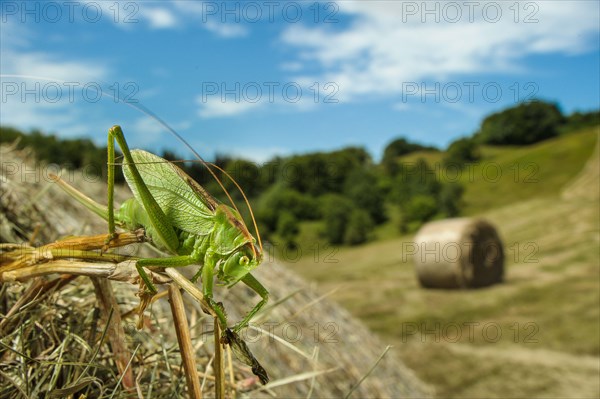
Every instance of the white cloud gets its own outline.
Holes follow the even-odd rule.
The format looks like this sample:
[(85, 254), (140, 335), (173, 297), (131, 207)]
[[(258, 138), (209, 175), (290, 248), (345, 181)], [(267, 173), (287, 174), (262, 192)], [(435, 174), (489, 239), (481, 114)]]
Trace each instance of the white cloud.
[(93, 62), (66, 60), (61, 60), (53, 55), (41, 52), (18, 52), (10, 48), (2, 51), (2, 60), (0, 60), (0, 68), (4, 74), (16, 74), (34, 76), (47, 77), (58, 82), (70, 82), (81, 86), (92, 83), (99, 83), (107, 74), (107, 68), (97, 62)]
[(254, 92), (254, 81), (251, 89), (247, 90), (241, 85), (237, 92), (237, 99), (229, 93), (224, 97), (222, 91), (211, 95), (202, 94), (196, 97), (196, 103), (199, 107), (198, 114), (201, 118), (231, 117), (268, 108), (270, 112), (289, 112), (290, 108), (296, 111), (307, 111), (315, 108), (319, 103), (332, 101), (336, 99), (330, 87), (320, 87), (318, 94), (313, 81), (301, 81), (282, 83), (276, 87), (263, 86), (259, 84), (260, 92)]
[(0, 45), (0, 52), (10, 47), (27, 47), (34, 37), (31, 31), (14, 19), (3, 15), (3, 18), (0, 24), (0, 36), (1, 40)]
[(412, 107), (408, 104), (405, 102), (400, 102), (393, 104), (392, 107), (395, 110), (400, 111), (402, 112), (411, 110)]
[[(92, 0), (81, 0), (85, 5), (87, 12), (99, 14), (104, 22), (109, 22), (122, 29), (126, 30), (131, 30), (138, 27), (143, 23), (147, 23), (150, 29), (171, 29), (176, 27), (182, 23), (182, 15), (171, 10), (172, 6), (171, 2), (157, 2), (153, 1), (141, 2), (116, 2)], [(76, 2), (74, 6), (76, 18), (81, 18), (85, 14), (82, 10), (83, 5)], [(89, 22), (89, 17), (83, 17), (83, 22)], [(161, 7), (154, 6), (161, 3)]]
[[(453, 24), (456, 14), (444, 9), (447, 3), (439, 2), (342, 1), (338, 3), (341, 12), (352, 17), (352, 22), (344, 27), (332, 24), (326, 28), (292, 25), (283, 32), (281, 41), (300, 50), (300, 60), (307, 66), (319, 66), (324, 71), (318, 76), (299, 76), (298, 80), (329, 82), (335, 82), (340, 86), (339, 98), (346, 101), (369, 95), (392, 95), (400, 93), (405, 82), (419, 82), (426, 79), (444, 80), (465, 74), (484, 73), (510, 73), (520, 70), (519, 58), (527, 55), (557, 52), (567, 54), (579, 53), (590, 50), (591, 40), (599, 32), (598, 2), (549, 2), (530, 2), (530, 8), (519, 2), (520, 12), (517, 23), (513, 2), (506, 2), (476, 3), (471, 21), (468, 7), (462, 6), (460, 19)], [(435, 22), (435, 14), (425, 14), (422, 7), (438, 7), (439, 22)], [(498, 3), (502, 7), (498, 19), (495, 14)], [(526, 17), (538, 20), (533, 23), (524, 23)], [(407, 10), (408, 4), (418, 9)]]
[(250, 160), (256, 163), (261, 164), (271, 160), (276, 156), (284, 156), (290, 154), (290, 150), (280, 147), (240, 147), (240, 148), (228, 146), (219, 150), (218, 153), (225, 153), (232, 156)]
[[(135, 119), (133, 123), (128, 126), (128, 136), (133, 136), (132, 141), (136, 141), (142, 145), (146, 146), (160, 143), (163, 134), (173, 138), (172, 133), (167, 130), (161, 123), (150, 116), (146, 115)], [(191, 126), (191, 121), (183, 121), (170, 125), (175, 131), (189, 129)]]
[[(90, 104), (97, 93), (94, 88), (101, 87), (101, 83), (108, 75), (108, 67), (97, 61), (79, 61), (64, 59), (48, 53), (30, 50), (30, 43), (35, 40), (35, 34), (23, 25), (10, 21), (1, 24), (2, 44), (0, 48), (0, 70), (2, 74), (0, 81), (2, 88), (2, 105), (0, 109), (0, 123), (26, 129), (37, 128), (52, 132), (59, 132), (67, 137), (89, 133), (90, 128), (84, 121), (89, 120), (89, 115), (84, 115), (79, 105)], [(87, 84), (91, 88), (85, 92), (84, 88)]]
[[(248, 36), (249, 32), (248, 27), (239, 22), (223, 21), (223, 13), (226, 7), (225, 3), (194, 1), (175, 1), (171, 3), (179, 13), (191, 18), (196, 26), (199, 26), (222, 38), (236, 38)], [(240, 3), (234, 3), (231, 7), (240, 7)]]
[(201, 96), (197, 96), (196, 101), (200, 108), (198, 112), (200, 117), (204, 118), (223, 117), (231, 116), (245, 113), (253, 109), (255, 109), (263, 105), (265, 103), (258, 102), (238, 101), (240, 102), (232, 101), (224, 101), (219, 97), (210, 97), (204, 100)]
[(151, 7), (145, 7), (145, 6), (140, 9), (140, 13), (142, 17), (147, 19), (149, 23), (151, 28), (156, 29), (174, 28), (179, 23), (176, 17), (173, 12), (165, 8)]
[(300, 62), (295, 61), (297, 62), (285, 62), (280, 65), (280, 68), (285, 71), (295, 72), (299, 71), (303, 68), (303, 64)]
[(213, 15), (209, 12), (216, 6), (218, 11), (221, 11), (220, 7), (226, 6), (212, 2), (208, 5), (200, 1), (180, 1), (158, 2), (127, 2), (119, 3), (91, 0), (82, 0), (93, 5), (92, 9), (99, 9), (105, 19), (126, 30), (136, 28), (142, 23), (146, 23), (150, 29), (174, 29), (192, 26), (198, 26), (222, 38), (234, 38), (248, 36), (249, 28), (238, 22), (222, 22), (219, 14)]
[(244, 26), (239, 24), (229, 23), (217, 22), (213, 20), (208, 20), (201, 24), (202, 27), (215, 34), (223, 38), (229, 38), (242, 37), (246, 36), (249, 32)]
[[(226, 154), (229, 156), (236, 157), (252, 161), (258, 164), (262, 164), (273, 159), (276, 156), (283, 156), (290, 155), (292, 150), (283, 147), (273, 146), (254, 146), (250, 145), (246, 146), (242, 144), (233, 147), (231, 142), (218, 142), (218, 134), (208, 131), (203, 131), (201, 136), (187, 135), (186, 139), (189, 143), (205, 160), (209, 160), (213, 158), (215, 154)], [(188, 159), (194, 159), (194, 156), (190, 154)]]
[(147, 116), (145, 116), (136, 119), (130, 127), (130, 133), (136, 136), (136, 140), (137, 140), (145, 145), (150, 145), (155, 143), (159, 141), (162, 134), (166, 131), (164, 127), (158, 122), (152, 118)]

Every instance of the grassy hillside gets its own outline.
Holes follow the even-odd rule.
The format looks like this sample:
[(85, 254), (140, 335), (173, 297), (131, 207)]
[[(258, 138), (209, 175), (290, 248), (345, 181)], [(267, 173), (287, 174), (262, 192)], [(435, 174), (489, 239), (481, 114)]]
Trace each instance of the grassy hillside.
[[(328, 292), (394, 346), (409, 366), (424, 380), (435, 385), (440, 397), (599, 397), (600, 349), (598, 338), (600, 334), (599, 229), (600, 211), (598, 128), (589, 130), (521, 148), (484, 148), (484, 162), (495, 162), (504, 175), (495, 184), (476, 177), (467, 186), (466, 202), (469, 214), (483, 216), (496, 225), (504, 241), (506, 254), (506, 282), (490, 288), (470, 291), (426, 290), (418, 286), (410, 257), (404, 256), (403, 245), (412, 241), (412, 236), (380, 241), (356, 248), (344, 248), (334, 253), (321, 251), (320, 256), (308, 256), (288, 266), (318, 283), (322, 292)], [(512, 168), (516, 163), (523, 172), (521, 165), (536, 164), (536, 182), (515, 181)]]
[[(462, 172), (460, 181), (465, 185), (465, 214), (475, 214), (505, 205), (541, 196), (554, 195), (582, 169), (585, 163), (593, 153), (597, 129), (586, 129), (579, 132), (544, 141), (533, 145), (507, 148), (499, 147), (482, 147), (482, 161)], [(448, 170), (446, 177), (455, 178)]]
[(593, 152), (597, 129), (590, 128), (527, 146), (484, 146), (480, 147), (481, 159), (460, 171), (455, 168), (446, 169), (443, 165), (444, 152), (422, 151), (409, 154), (401, 158), (401, 161), (409, 164), (414, 163), (420, 158), (425, 159), (435, 170), (443, 181), (456, 181), (464, 184), (466, 189), (464, 198), (465, 206), (463, 214), (476, 214), (493, 208), (536, 197), (558, 193), (562, 187), (580, 171)]

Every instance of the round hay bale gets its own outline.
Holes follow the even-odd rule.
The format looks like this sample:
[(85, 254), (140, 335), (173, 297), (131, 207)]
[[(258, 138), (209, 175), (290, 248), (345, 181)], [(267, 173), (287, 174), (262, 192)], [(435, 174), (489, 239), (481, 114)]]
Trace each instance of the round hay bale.
[(437, 221), (425, 224), (418, 232), (415, 238), (416, 251), (414, 255), (414, 260), (416, 271), (419, 281), (423, 287), (434, 288), (470, 288), (488, 286), (502, 281), (504, 272), (504, 256), (503, 245), (495, 228), (488, 222), (482, 219), (466, 218), (456, 218)]

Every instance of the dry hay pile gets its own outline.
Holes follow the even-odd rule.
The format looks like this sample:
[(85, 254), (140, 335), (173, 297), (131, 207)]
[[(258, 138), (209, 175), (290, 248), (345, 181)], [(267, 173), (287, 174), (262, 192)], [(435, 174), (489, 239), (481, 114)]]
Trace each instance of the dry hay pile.
[[(185, 397), (186, 385), (168, 303), (164, 298), (153, 304), (142, 330), (135, 329), (136, 318), (127, 315), (140, 301), (135, 295), (137, 287), (124, 283), (112, 282), (123, 316), (124, 344), (133, 354), (130, 365), (138, 389), (127, 392), (123, 390), (115, 364), (116, 355), (107, 344), (99, 345), (105, 331), (106, 321), (100, 314), (90, 279), (85, 277), (71, 279), (59, 276), (20, 284), (0, 283), (0, 397), (39, 397), (53, 389), (57, 398), (75, 393), (87, 393), (87, 397), (151, 397)], [(262, 388), (247, 366), (233, 359), (225, 377), (240, 397), (344, 397), (363, 377), (368, 376), (350, 396), (355, 398), (378, 397), (430, 397), (432, 392), (396, 356), (393, 349), (386, 354), (371, 374), (367, 375), (387, 346), (342, 308), (308, 286), (306, 282), (275, 263), (266, 261), (254, 274), (271, 293), (270, 302), (242, 335), (271, 378), (269, 386)], [(2, 168), (0, 196), (0, 242), (21, 242), (29, 240), (37, 225), (36, 242), (47, 243), (67, 235), (98, 234), (106, 231), (106, 224), (50, 184), (43, 169), (24, 175), (24, 154), (8, 150), (0, 147)], [(204, 394), (209, 397), (214, 395), (212, 361), (213, 351), (212, 320), (200, 310), (198, 303), (185, 295), (186, 303)], [(216, 300), (222, 300), (231, 320), (236, 320), (259, 299), (244, 286), (239, 285), (229, 290), (224, 287), (215, 287)], [(105, 197), (105, 183), (85, 181), (76, 173), (67, 179), (91, 197), (99, 200)], [(128, 195), (126, 191), (121, 191), (119, 201)], [(72, 386), (70, 391), (55, 390)]]
[(436, 221), (425, 224), (419, 231), (415, 238), (416, 251), (414, 261), (418, 279), (422, 286), (432, 288), (471, 288), (488, 286), (502, 281), (504, 270), (504, 253), (502, 243), (496, 230), (490, 223), (482, 219), (464, 218), (455, 218)]

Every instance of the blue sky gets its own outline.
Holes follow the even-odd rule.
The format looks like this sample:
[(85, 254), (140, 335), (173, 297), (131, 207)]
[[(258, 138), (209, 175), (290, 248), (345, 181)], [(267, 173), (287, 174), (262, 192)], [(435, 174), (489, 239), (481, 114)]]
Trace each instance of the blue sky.
[[(34, 2), (3, 1), (0, 39), (1, 73), (0, 123), (28, 130), (34, 127), (66, 137), (89, 137), (104, 144), (108, 127), (121, 123), (132, 146), (156, 150), (167, 148), (185, 155), (183, 147), (153, 119), (110, 98), (115, 94), (135, 100), (152, 110), (184, 136), (202, 155), (210, 159), (217, 153), (231, 154), (261, 162), (275, 155), (335, 149), (351, 145), (364, 146), (377, 160), (386, 144), (398, 136), (442, 147), (458, 137), (473, 133), (484, 116), (532, 97), (557, 101), (565, 112), (600, 108), (600, 13), (598, 1), (545, 1), (451, 2), (373, 1), (307, 2), (291, 1), (205, 2), (110, 1)], [(105, 96), (96, 100), (98, 87)]]

